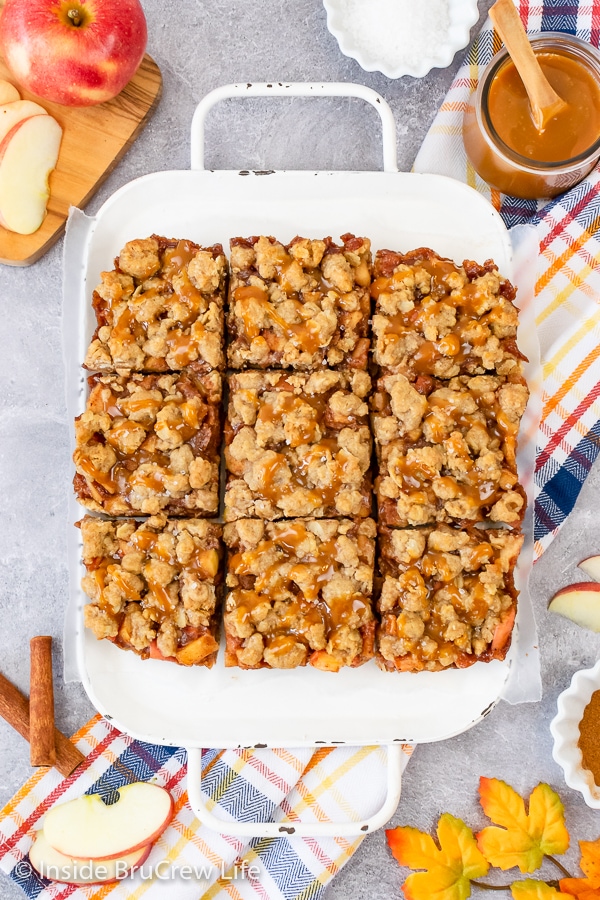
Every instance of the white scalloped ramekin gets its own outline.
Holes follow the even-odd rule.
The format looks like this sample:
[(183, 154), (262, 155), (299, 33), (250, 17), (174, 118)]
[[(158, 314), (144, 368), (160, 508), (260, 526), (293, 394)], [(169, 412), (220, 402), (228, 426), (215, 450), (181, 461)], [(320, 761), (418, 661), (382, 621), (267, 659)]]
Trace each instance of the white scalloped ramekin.
[[(337, 40), (340, 50), (343, 54), (356, 60), (365, 71), (378, 71), (390, 78), (395, 79), (408, 75), (418, 78), (425, 76), (433, 67), (444, 68), (450, 65), (457, 51), (467, 46), (470, 38), (470, 30), (477, 21), (479, 16), (477, 0), (449, 0), (449, 11), (450, 27), (445, 41), (431, 48), (431, 55), (422, 57), (420, 65), (412, 68), (405, 62), (399, 61), (397, 65), (392, 67), (387, 63), (365, 54), (361, 47), (356, 46), (346, 27), (343, 0), (323, 0), (327, 15), (327, 27)], [(386, 30), (386, 22), (381, 22), (382, 31)]]
[(580, 792), (589, 807), (600, 809), (600, 788), (595, 784), (591, 773), (582, 767), (582, 754), (578, 746), (580, 721), (593, 693), (600, 688), (600, 660), (592, 669), (580, 670), (573, 675), (570, 687), (559, 695), (557, 703), (558, 711), (550, 726), (550, 730), (554, 739), (553, 758), (563, 768), (566, 783), (570, 787)]

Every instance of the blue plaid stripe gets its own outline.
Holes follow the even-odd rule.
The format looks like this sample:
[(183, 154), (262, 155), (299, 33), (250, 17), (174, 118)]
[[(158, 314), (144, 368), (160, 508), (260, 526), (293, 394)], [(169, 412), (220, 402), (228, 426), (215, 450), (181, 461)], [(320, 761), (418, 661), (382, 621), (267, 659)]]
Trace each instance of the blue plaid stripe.
[(283, 896), (288, 900), (313, 900), (322, 894), (324, 887), (315, 882), (314, 873), (310, 871), (299, 857), (288, 839), (278, 838), (276, 839), (261, 839), (253, 841), (251, 845), (256, 854)]
[(231, 814), (234, 818), (242, 822), (251, 822), (257, 820), (270, 818), (277, 804), (247, 780), (244, 776), (243, 770), (239, 774), (221, 759), (210, 770), (202, 779), (202, 788), (205, 793), (224, 810)]
[(540, 479), (536, 476), (537, 482), (544, 484), (535, 504), (534, 527), (534, 540), (540, 540), (559, 527), (573, 508), (585, 479), (600, 451), (600, 422), (596, 422), (592, 429), (576, 446), (563, 465), (550, 478)]
[(10, 877), (24, 892), (30, 900), (34, 900), (51, 882), (41, 877), (30, 867), (28, 872), (23, 871), (25, 867), (18, 865), (10, 871)]
[(578, 4), (574, 2), (569, 3), (561, 2), (558, 0), (545, 0), (541, 23), (541, 31), (556, 31), (567, 32), (573, 34), (577, 34), (577, 26)]
[(113, 764), (85, 793), (90, 794), (101, 794), (105, 800), (111, 798), (118, 788), (133, 782), (150, 780), (162, 766), (174, 756), (184, 754), (185, 758), (185, 752), (179, 748), (148, 744), (134, 739)]

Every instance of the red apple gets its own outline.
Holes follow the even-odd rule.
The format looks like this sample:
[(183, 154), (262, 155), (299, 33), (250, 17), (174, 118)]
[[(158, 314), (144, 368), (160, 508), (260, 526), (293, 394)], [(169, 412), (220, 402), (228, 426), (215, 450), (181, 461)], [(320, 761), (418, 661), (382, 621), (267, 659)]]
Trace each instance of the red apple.
[(115, 97), (134, 75), (143, 57), (147, 40), (146, 20), (139, 0), (25, 0), (6, 0), (0, 19), (0, 49), (10, 70), (20, 85), (41, 98), (69, 106), (86, 106), (98, 104)]

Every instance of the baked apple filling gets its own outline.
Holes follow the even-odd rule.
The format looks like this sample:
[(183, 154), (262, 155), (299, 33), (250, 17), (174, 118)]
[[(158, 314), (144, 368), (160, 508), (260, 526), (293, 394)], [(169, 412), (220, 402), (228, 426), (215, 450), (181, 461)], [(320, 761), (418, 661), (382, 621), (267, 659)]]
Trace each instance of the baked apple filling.
[(224, 526), (224, 538), (229, 551), (227, 574), (228, 592), (225, 605), (226, 665), (244, 668), (293, 668), (307, 664), (329, 671), (337, 671), (344, 666), (358, 666), (373, 656), (375, 624), (371, 601), (375, 547), (375, 523), (370, 518), (356, 521), (307, 518), (278, 522), (242, 519)]
[(310, 240), (298, 237), (285, 246), (270, 236), (231, 239), (231, 277), (229, 291), (228, 330), (229, 334), (228, 361), (231, 368), (285, 368), (309, 370), (325, 365), (333, 368), (341, 366), (363, 369), (367, 366), (369, 344), (368, 327), (370, 312), (371, 253), (368, 239), (345, 233), (339, 246), (330, 239)]
[(76, 470), (74, 485), (78, 500), (89, 509), (114, 515), (137, 513), (153, 515), (162, 511), (177, 515), (210, 515), (218, 512), (221, 376), (216, 373), (201, 375), (188, 369), (182, 373), (163, 375), (93, 375), (88, 379), (90, 390), (86, 410), (75, 422), (76, 444), (74, 459)]
[(97, 320), (97, 327), (86, 355), (84, 367), (97, 371), (127, 371), (150, 372), (178, 371), (194, 363), (200, 372), (223, 368), (224, 308), (227, 266), (221, 245), (203, 248), (189, 240), (171, 240), (154, 235), (149, 238), (129, 241), (115, 260), (115, 269), (102, 273), (100, 283), (93, 293), (93, 305)]
[(212, 667), (217, 657), (222, 585), (221, 559), (222, 555), (221, 526), (201, 519), (185, 519), (169, 520), (164, 514), (141, 521), (131, 520), (110, 521), (88, 516), (80, 522), (83, 544), (83, 559), (87, 574), (82, 581), (82, 587), (91, 602), (84, 607), (84, 623), (100, 639), (108, 639), (121, 648), (131, 650), (143, 657), (168, 660), (187, 666), (196, 665)]
[(434, 671), (452, 667), (465, 668), (476, 662), (504, 658), (509, 648), (516, 609), (517, 594), (513, 578), (515, 564), (523, 542), (523, 535), (501, 529), (480, 531), (474, 528), (459, 529), (441, 525), (434, 528), (410, 529), (380, 528), (379, 561), (382, 584), (378, 604), (380, 623), (378, 630), (378, 662), (382, 668), (393, 671)]
[(244, 372), (230, 376), (225, 457), (229, 474), (225, 497), (225, 521), (250, 517), (273, 519), (306, 516), (324, 517), (342, 515), (365, 517), (371, 513), (372, 501), (370, 473), (371, 442), (367, 402), (371, 381), (366, 372), (353, 370), (339, 371), (322, 369), (312, 374), (276, 372)]

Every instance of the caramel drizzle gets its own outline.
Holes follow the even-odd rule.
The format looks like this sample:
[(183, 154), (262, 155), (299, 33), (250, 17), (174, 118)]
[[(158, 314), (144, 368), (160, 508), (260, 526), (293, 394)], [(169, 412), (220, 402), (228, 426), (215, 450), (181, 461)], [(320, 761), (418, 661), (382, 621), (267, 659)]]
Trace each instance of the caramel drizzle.
[[(243, 320), (245, 336), (251, 341), (262, 333), (262, 328), (254, 319), (253, 306), (258, 303), (273, 323), (295, 347), (312, 355), (320, 348), (320, 336), (312, 320), (296, 324), (289, 323), (279, 315), (273, 306), (269, 301), (267, 292), (253, 286), (244, 286), (236, 289), (234, 295), (236, 314)], [(297, 299), (287, 298), (294, 301), (296, 312), (301, 315), (304, 305)]]
[[(256, 421), (273, 422), (279, 426), (288, 415), (296, 413), (295, 422), (302, 423), (285, 442), (293, 450), (303, 449), (294, 456), (284, 451), (276, 452), (261, 464), (261, 476), (259, 486), (254, 491), (258, 496), (271, 502), (274, 506), (284, 508), (284, 499), (299, 490), (303, 490), (303, 501), (309, 502), (314, 510), (320, 507), (326, 509), (335, 505), (335, 499), (342, 487), (348, 482), (347, 467), (352, 461), (351, 455), (339, 445), (336, 437), (322, 437), (316, 441), (318, 431), (327, 431), (325, 422), (329, 395), (312, 395), (304, 393), (300, 398), (289, 391), (277, 391), (277, 397), (261, 406)], [(328, 484), (321, 483), (309, 488), (309, 472), (326, 464), (328, 472)], [(281, 467), (288, 465), (292, 476), (289, 481), (280, 481)], [(355, 419), (351, 416), (347, 421), (348, 425), (355, 424)]]
[(341, 573), (343, 567), (335, 560), (336, 538), (319, 544), (316, 555), (302, 555), (301, 545), (310, 535), (302, 523), (293, 523), (273, 530), (271, 539), (262, 541), (255, 549), (237, 553), (229, 561), (230, 570), (240, 577), (252, 575), (258, 559), (276, 547), (278, 559), (255, 578), (253, 589), (237, 589), (232, 592), (238, 614), (243, 622), (250, 622), (253, 609), (263, 602), (278, 603), (276, 624), (262, 633), (268, 647), (287, 652), (296, 639), (307, 643), (306, 632), (313, 625), (323, 625), (327, 639), (348, 621), (353, 613), (358, 613), (364, 623), (371, 618), (370, 602), (357, 592), (326, 602), (322, 595), (323, 587), (337, 574)]
[[(112, 417), (111, 427), (104, 437), (116, 453), (116, 462), (107, 473), (98, 470), (81, 449), (76, 454), (76, 464), (88, 480), (97, 483), (111, 495), (118, 494), (129, 502), (133, 489), (143, 486), (158, 494), (164, 493), (163, 478), (171, 473), (169, 452), (156, 449), (155, 444), (154, 422), (150, 426), (129, 420), (124, 413), (152, 409), (156, 410), (164, 404), (157, 399), (149, 398), (136, 399), (134, 395), (117, 396), (112, 391), (106, 397), (102, 396), (99, 404), (101, 411), (106, 412)], [(207, 408), (202, 402), (198, 405), (185, 398), (179, 399), (174, 398), (167, 401), (164, 406), (173, 406), (180, 410), (182, 419), (178, 424), (169, 423), (168, 428), (179, 433), (184, 444), (197, 434)], [(140, 427), (144, 428), (148, 435), (135, 451), (128, 453), (120, 449), (120, 440), (126, 432)], [(140, 475), (136, 469), (145, 464), (153, 464), (154, 468), (151, 473)]]
[[(177, 366), (185, 366), (198, 358), (198, 340), (205, 330), (197, 320), (198, 315), (206, 309), (206, 299), (192, 283), (187, 272), (187, 266), (197, 251), (189, 241), (179, 241), (175, 248), (169, 248), (164, 251), (162, 263), (162, 272), (154, 276), (166, 284), (168, 288), (167, 294), (168, 300), (173, 296), (172, 279), (179, 275), (178, 287), (175, 296), (186, 311), (168, 331), (165, 341)], [(139, 286), (118, 317), (113, 323), (111, 337), (123, 344), (144, 344), (148, 336), (148, 321), (139, 321), (136, 317), (136, 306), (162, 295), (155, 285), (144, 292)], [(114, 301), (107, 301), (108, 308), (115, 316), (115, 308), (123, 303), (122, 298), (116, 297)], [(189, 325), (196, 321), (197, 339), (192, 338), (189, 333)], [(170, 308), (169, 316), (174, 319), (174, 311)]]
[(173, 552), (169, 551), (164, 541), (160, 541), (160, 533), (138, 528), (129, 538), (132, 548), (143, 553), (141, 564), (142, 578), (145, 584), (141, 593), (129, 583), (126, 573), (120, 564), (123, 554), (123, 541), (117, 551), (110, 557), (96, 558), (85, 566), (94, 579), (100, 591), (100, 595), (97, 603), (100, 608), (112, 613), (112, 606), (104, 594), (107, 584), (114, 582), (127, 602), (139, 602), (142, 608), (146, 609), (152, 621), (161, 623), (170, 617), (178, 603), (177, 595), (173, 598), (165, 586), (143, 575), (145, 565), (153, 559), (168, 563), (173, 569), (171, 582), (178, 582), (183, 571), (196, 572), (199, 578), (213, 582), (218, 570), (218, 550), (204, 548), (194, 543), (193, 553), (185, 563), (180, 563), (175, 554), (175, 542), (173, 546)]
[[(456, 310), (456, 322), (448, 334), (436, 341), (424, 341), (411, 356), (411, 367), (418, 375), (434, 374), (435, 363), (444, 358), (451, 358), (461, 367), (472, 358), (474, 349), (485, 345), (488, 338), (488, 329), (492, 331), (502, 312), (497, 306), (482, 314), (479, 308), (481, 295), (479, 287), (475, 284), (469, 283), (459, 290), (450, 288), (447, 282), (448, 275), (460, 272), (453, 263), (445, 260), (421, 260), (414, 267), (426, 270), (431, 277), (431, 290), (411, 310), (386, 317), (387, 325), (384, 333), (387, 343), (394, 343), (412, 335), (417, 331), (423, 334), (429, 320), (439, 313), (439, 300)], [(377, 300), (382, 293), (390, 293), (403, 289), (404, 283), (401, 272), (396, 275), (376, 278), (371, 288), (371, 295)]]
[[(280, 330), (287, 340), (302, 351), (312, 355), (329, 344), (331, 339), (327, 339), (325, 343), (321, 343), (320, 336), (312, 320), (305, 321), (295, 324), (286, 321), (269, 301), (268, 292), (260, 287), (251, 285), (243, 285), (236, 288), (233, 295), (236, 304), (235, 313), (242, 320), (244, 328), (244, 336), (250, 341), (262, 334), (262, 329), (255, 321), (252, 311), (253, 304), (258, 304), (276, 328)], [(279, 259), (274, 263), (275, 275), (270, 281), (277, 283), (286, 296), (287, 302), (292, 302), (298, 319), (305, 320), (304, 304), (301, 298), (303, 293), (316, 294), (319, 299), (330, 292), (338, 299), (346, 296), (325, 279), (319, 267), (303, 269), (312, 286), (297, 292), (287, 278), (288, 269), (295, 263), (292, 257), (282, 246), (278, 247)]]
[[(431, 659), (438, 659), (442, 654), (455, 659), (462, 651), (452, 642), (445, 637), (449, 622), (443, 620), (439, 610), (434, 605), (436, 594), (440, 589), (444, 589), (445, 602), (451, 602), (459, 621), (472, 627), (481, 626), (490, 610), (485, 594), (485, 585), (481, 583), (480, 571), (454, 576), (443, 553), (427, 551), (416, 564), (401, 568), (397, 582), (398, 590), (397, 609), (390, 615), (385, 615), (382, 625), (383, 633), (403, 639), (407, 654), (422, 662)], [(409, 594), (414, 594), (417, 589), (420, 593), (428, 608), (419, 613), (425, 625), (422, 636), (411, 640), (402, 631), (403, 608)], [(487, 541), (481, 541), (472, 552), (470, 558), (470, 569), (481, 570), (490, 564), (495, 567), (499, 564), (494, 559), (494, 550)], [(433, 641), (437, 647), (434, 651), (427, 647), (428, 641)]]
[[(492, 440), (488, 443), (491, 450), (501, 448), (507, 462), (514, 467), (515, 463), (519, 420), (510, 420), (499, 404), (496, 391), (479, 392), (470, 387), (468, 391), (446, 392), (441, 396), (435, 391), (429, 395), (428, 402), (430, 409), (425, 416), (423, 422), (428, 424), (433, 443), (441, 443), (447, 438), (448, 429), (444, 420), (449, 417), (455, 425), (465, 433), (477, 425), (483, 426)], [(459, 410), (460, 398), (470, 394), (477, 402), (477, 411), (471, 415)], [(435, 409), (441, 410), (442, 422), (438, 422)], [(488, 393), (492, 396), (489, 399), (484, 395)]]
[[(404, 456), (394, 460), (389, 468), (395, 479), (400, 481), (403, 492), (411, 497), (414, 502), (425, 504), (430, 503), (436, 506), (437, 498), (432, 487), (433, 479), (440, 487), (445, 486), (453, 500), (467, 499), (471, 507), (478, 509), (492, 506), (505, 492), (516, 484), (518, 475), (506, 468), (501, 469), (498, 481), (493, 481), (477, 468), (476, 461), (467, 457), (465, 463), (466, 471), (461, 471), (460, 475), (446, 476)], [(451, 443), (451, 438), (445, 441), (446, 447)]]

